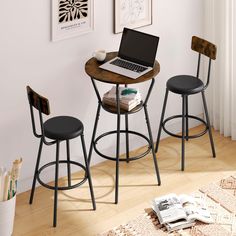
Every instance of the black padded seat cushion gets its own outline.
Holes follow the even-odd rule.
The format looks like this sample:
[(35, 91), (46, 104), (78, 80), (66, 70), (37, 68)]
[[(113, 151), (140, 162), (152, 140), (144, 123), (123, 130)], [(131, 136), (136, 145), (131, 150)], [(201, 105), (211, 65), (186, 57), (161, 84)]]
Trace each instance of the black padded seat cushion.
[(180, 75), (172, 77), (168, 80), (166, 85), (168, 90), (178, 94), (186, 94), (188, 95), (197, 93), (201, 92), (204, 88), (204, 84), (201, 80), (196, 77), (189, 75)]
[(59, 116), (48, 119), (44, 124), (45, 137), (55, 140), (65, 140), (72, 139), (82, 134), (84, 129), (83, 126), (82, 122), (76, 118), (68, 116)]

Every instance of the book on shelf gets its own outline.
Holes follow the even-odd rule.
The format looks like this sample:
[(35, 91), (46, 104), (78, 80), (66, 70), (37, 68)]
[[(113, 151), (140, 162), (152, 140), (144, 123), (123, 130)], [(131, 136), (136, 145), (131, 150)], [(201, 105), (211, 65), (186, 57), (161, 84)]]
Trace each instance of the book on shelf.
[[(120, 108), (124, 110), (130, 111), (131, 110), (141, 103), (141, 96), (139, 91), (138, 90), (138, 89), (133, 88), (119, 87), (119, 98)], [(114, 86), (113, 85), (112, 89), (107, 92), (103, 95), (103, 103), (108, 105), (116, 107), (117, 103), (116, 98), (116, 87)]]
[(162, 223), (169, 232), (193, 226), (195, 224), (196, 220), (200, 221), (204, 223), (215, 223), (209, 212), (203, 199), (196, 198), (196, 197), (183, 194), (178, 196), (173, 193), (154, 199), (153, 202), (153, 209), (157, 215), (161, 225)]
[[(129, 111), (136, 107), (136, 106), (140, 104), (141, 100), (134, 100), (127, 102), (123, 102), (121, 99), (120, 101), (120, 107), (121, 109)], [(117, 103), (116, 105), (116, 101), (115, 99), (111, 99), (104, 97), (103, 98), (103, 103), (108, 105), (116, 107)]]

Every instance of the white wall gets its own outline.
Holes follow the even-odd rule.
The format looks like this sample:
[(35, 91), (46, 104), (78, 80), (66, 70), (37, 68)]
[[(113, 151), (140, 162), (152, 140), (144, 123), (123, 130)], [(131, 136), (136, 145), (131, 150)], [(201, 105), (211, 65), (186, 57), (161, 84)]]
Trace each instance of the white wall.
[[(32, 134), (30, 116), (25, 87), (29, 85), (40, 93), (49, 98), (51, 107), (52, 115), (66, 114), (78, 117), (84, 122), (87, 148), (88, 150), (92, 132), (97, 103), (95, 95), (89, 78), (84, 71), (84, 65), (95, 49), (103, 48), (109, 51), (118, 49), (121, 34), (113, 35), (113, 0), (95, 0), (95, 29), (92, 33), (54, 43), (50, 42), (50, 1), (39, 1), (25, 0), (23, 1), (5, 1), (1, 2), (0, 27), (1, 31), (0, 42), (0, 58), (1, 98), (0, 109), (1, 113), (0, 128), (0, 166), (4, 165), (9, 168), (14, 159), (21, 156), (24, 160), (21, 176), (20, 190), (22, 191), (30, 188), (39, 142)], [(153, 0), (153, 25), (141, 28), (139, 30), (160, 36), (160, 40), (157, 57), (161, 65), (161, 73), (157, 76), (155, 86), (149, 102), (150, 118), (154, 137), (156, 137), (165, 88), (166, 81), (171, 75), (186, 73), (195, 74), (197, 55), (190, 50), (190, 43), (192, 34), (202, 36), (203, 29), (202, 24), (203, 1), (189, 0)], [(115, 117), (102, 111), (98, 133), (115, 128)], [(131, 128), (147, 133), (143, 112), (130, 116)], [(170, 95), (166, 115), (180, 112), (180, 98), (176, 95)], [(198, 95), (190, 100), (190, 112), (197, 115), (202, 114), (202, 107)], [(44, 147), (42, 155), (42, 164), (55, 159), (55, 147)], [(81, 160), (82, 156), (79, 139), (72, 142), (71, 158)], [(115, 143), (114, 137), (103, 144), (102, 149), (110, 153)], [(94, 154), (92, 159), (94, 163), (104, 160)], [(99, 85), (102, 91), (108, 90), (109, 85)], [(140, 145), (138, 140), (132, 138), (133, 144)], [(144, 91), (148, 84), (142, 84), (140, 89)], [(52, 177), (48, 172), (44, 178), (48, 180)], [(61, 157), (65, 157), (65, 150), (61, 149)]]

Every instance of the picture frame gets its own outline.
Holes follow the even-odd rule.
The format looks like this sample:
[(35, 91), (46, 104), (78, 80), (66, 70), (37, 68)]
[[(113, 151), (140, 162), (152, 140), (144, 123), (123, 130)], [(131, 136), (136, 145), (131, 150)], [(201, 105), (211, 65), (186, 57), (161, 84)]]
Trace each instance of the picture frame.
[(133, 29), (152, 24), (152, 0), (114, 0), (114, 29), (114, 33), (120, 33), (122, 32), (124, 27), (130, 28)]
[(51, 38), (53, 42), (78, 36), (83, 34), (88, 33), (94, 30), (94, 0), (52, 0), (52, 31)]

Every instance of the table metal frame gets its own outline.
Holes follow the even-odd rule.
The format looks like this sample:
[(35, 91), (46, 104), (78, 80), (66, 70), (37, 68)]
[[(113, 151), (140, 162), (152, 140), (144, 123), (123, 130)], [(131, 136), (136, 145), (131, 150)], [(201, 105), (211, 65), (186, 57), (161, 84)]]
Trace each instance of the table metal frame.
[[(161, 185), (161, 181), (155, 152), (154, 147), (152, 134), (147, 107), (147, 104), (152, 90), (155, 82), (154, 78), (152, 78), (147, 94), (143, 102), (131, 111), (124, 112), (123, 109), (121, 113), (119, 99), (120, 101), (119, 94), (119, 88), (120, 84), (116, 84), (116, 111), (111, 111), (106, 108), (102, 101), (99, 91), (95, 82), (96, 78), (90, 77), (97, 97), (98, 103), (97, 109), (91, 141), (88, 158), (88, 163), (90, 164), (93, 149), (100, 156), (109, 160), (116, 161), (116, 167), (115, 190), (115, 203), (118, 204), (118, 198), (119, 176), (119, 161), (125, 161), (128, 163), (135, 160), (139, 159), (147, 155), (151, 150), (154, 163), (154, 166), (156, 174), (158, 185)], [(100, 115), (101, 107), (108, 112), (113, 113), (117, 115), (117, 130), (107, 132), (102, 134), (96, 138), (97, 127)], [(128, 115), (138, 112), (143, 108), (144, 110), (145, 118), (149, 137), (135, 131), (129, 130), (128, 119)], [(111, 157), (104, 154), (99, 151), (96, 146), (99, 140), (106, 136), (116, 133), (116, 157)], [(137, 135), (141, 137), (147, 141), (148, 145), (147, 150), (143, 153), (139, 155), (134, 157), (130, 157), (129, 152), (129, 134)], [(126, 138), (126, 158), (119, 158), (120, 152), (120, 134), (125, 132)], [(121, 115), (125, 115), (125, 129), (123, 130), (120, 129)]]

